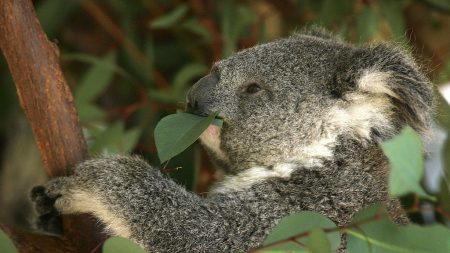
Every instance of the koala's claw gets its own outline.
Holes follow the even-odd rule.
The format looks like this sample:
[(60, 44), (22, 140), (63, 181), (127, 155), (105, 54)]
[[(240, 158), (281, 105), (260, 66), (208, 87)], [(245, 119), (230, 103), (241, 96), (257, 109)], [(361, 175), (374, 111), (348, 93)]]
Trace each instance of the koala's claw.
[(62, 218), (60, 213), (55, 206), (55, 203), (60, 201), (66, 197), (70, 191), (69, 188), (71, 184), (69, 178), (61, 177), (50, 180), (45, 186), (37, 186), (32, 189), (30, 193), (30, 198), (34, 205), (34, 208), (37, 213), (37, 218), (35, 222), (36, 228), (47, 233), (60, 235), (62, 232)]
[(31, 200), (38, 215), (35, 221), (35, 227), (39, 230), (47, 233), (59, 235), (62, 234), (62, 220), (61, 216), (54, 206), (56, 198), (50, 198), (46, 193), (46, 188), (43, 186), (35, 186), (31, 191), (30, 196)]
[(34, 204), (35, 209), (38, 214), (41, 215), (47, 214), (52, 212), (56, 210), (53, 206), (55, 202), (55, 198), (51, 198), (45, 194), (46, 188), (43, 186), (35, 186), (31, 191), (30, 197), (31, 199)]
[(50, 234), (61, 235), (62, 235), (63, 231), (63, 227), (62, 216), (57, 212), (52, 212), (47, 214), (39, 216), (35, 222), (35, 225), (38, 230), (43, 231)]
[(45, 187), (40, 185), (38, 186), (33, 187), (31, 191), (30, 192), (30, 197), (31, 201), (35, 202), (40, 197), (43, 195), (45, 195)]

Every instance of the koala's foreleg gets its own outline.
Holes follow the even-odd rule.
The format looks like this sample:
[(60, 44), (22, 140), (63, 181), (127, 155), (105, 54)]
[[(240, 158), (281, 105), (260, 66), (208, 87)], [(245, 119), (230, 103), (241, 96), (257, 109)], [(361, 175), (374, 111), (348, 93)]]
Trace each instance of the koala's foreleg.
[(36, 203), (37, 210), (44, 216), (56, 208), (60, 213), (91, 213), (103, 221), (113, 234), (129, 238), (152, 252), (232, 252), (245, 251), (258, 246), (278, 219), (286, 214), (279, 201), (283, 199), (268, 192), (264, 193), (239, 192), (223, 194), (218, 194), (213, 197), (205, 199), (189, 192), (177, 184), (161, 175), (159, 171), (136, 157), (113, 156), (84, 162), (77, 167), (73, 176), (53, 179), (45, 187), (36, 187), (32, 193), (32, 198)]

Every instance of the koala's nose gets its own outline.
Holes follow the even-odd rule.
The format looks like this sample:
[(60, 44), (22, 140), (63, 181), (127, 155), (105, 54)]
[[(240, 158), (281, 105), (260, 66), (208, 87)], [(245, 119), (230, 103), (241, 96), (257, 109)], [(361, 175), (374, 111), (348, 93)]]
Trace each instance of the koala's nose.
[(218, 77), (214, 74), (210, 74), (200, 79), (196, 84), (195, 82), (194, 86), (188, 91), (187, 98), (187, 105), (186, 110), (187, 112), (203, 116), (206, 116), (214, 112), (212, 110), (213, 97), (212, 95), (214, 87), (218, 84)]

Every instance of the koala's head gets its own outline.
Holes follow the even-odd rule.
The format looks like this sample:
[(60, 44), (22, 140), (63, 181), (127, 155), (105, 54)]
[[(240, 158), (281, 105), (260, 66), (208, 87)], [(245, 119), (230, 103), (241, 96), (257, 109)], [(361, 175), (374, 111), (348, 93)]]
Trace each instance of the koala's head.
[(271, 166), (281, 162), (297, 162), (311, 167), (326, 159), (333, 159), (334, 149), (342, 136), (364, 143), (377, 142), (391, 137), (407, 124), (420, 132), (426, 131), (432, 102), (431, 88), (427, 79), (423, 76), (410, 58), (400, 51), (384, 45), (361, 47), (352, 46), (320, 31), (313, 31), (302, 34), (296, 34), (288, 38), (250, 48), (237, 53), (226, 59), (216, 63), (209, 74), (197, 82), (188, 93), (188, 111), (201, 115), (217, 112), (224, 122), (222, 130), (212, 128), (202, 135), (201, 140), (220, 167), (229, 170), (241, 170), (256, 166)]

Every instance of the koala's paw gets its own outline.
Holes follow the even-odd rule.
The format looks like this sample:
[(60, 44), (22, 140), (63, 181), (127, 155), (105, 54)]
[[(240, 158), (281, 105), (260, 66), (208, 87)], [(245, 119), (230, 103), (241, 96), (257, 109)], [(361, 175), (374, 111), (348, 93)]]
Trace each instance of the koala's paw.
[[(48, 232), (55, 233), (59, 231), (61, 226), (56, 223), (61, 222), (60, 214), (83, 213), (88, 213), (92, 214), (113, 228), (122, 227), (117, 224), (122, 222), (117, 222), (119, 216), (117, 214), (127, 200), (136, 198), (135, 194), (144, 192), (151, 189), (154, 181), (163, 179), (158, 170), (154, 169), (141, 159), (137, 157), (115, 155), (86, 161), (80, 164), (75, 167), (71, 176), (55, 178), (51, 180), (43, 186), (36, 186), (31, 192), (31, 198), (39, 217), (36, 223), (37, 227)], [(113, 229), (117, 235), (127, 235), (124, 229)], [(141, 193), (138, 197), (144, 198)]]
[(31, 201), (33, 202), (35, 210), (37, 214), (37, 218), (35, 221), (36, 228), (42, 231), (53, 234), (62, 234), (62, 220), (61, 213), (70, 213), (74, 211), (73, 205), (76, 205), (74, 198), (74, 194), (76, 190), (73, 186), (72, 180), (67, 177), (61, 177), (50, 180), (45, 186), (37, 186), (32, 189), (30, 195)]

